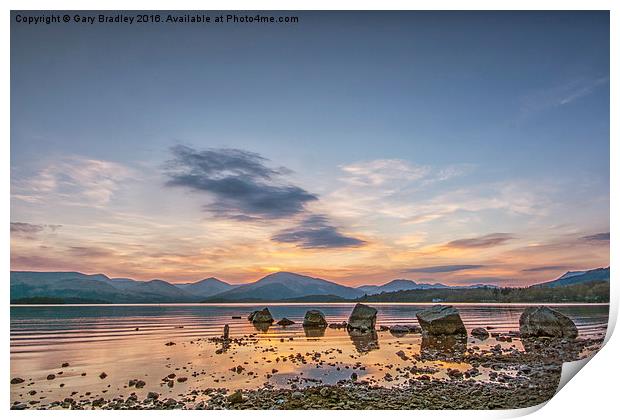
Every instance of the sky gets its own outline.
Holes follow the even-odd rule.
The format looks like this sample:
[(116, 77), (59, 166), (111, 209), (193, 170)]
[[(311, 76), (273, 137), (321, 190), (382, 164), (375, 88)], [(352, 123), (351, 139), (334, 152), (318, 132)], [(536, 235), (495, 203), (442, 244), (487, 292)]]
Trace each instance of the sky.
[(593, 12), (316, 12), (276, 13), (299, 16), (299, 24), (71, 24), (29, 25), (16, 22), (12, 11), (11, 36), (11, 270), (77, 271), (144, 280), (156, 278), (182, 283), (213, 276), (232, 283), (246, 283), (276, 271), (292, 271), (352, 285), (379, 284), (398, 278), (458, 285), (485, 283), (506, 286), (523, 286), (556, 278), (566, 271), (609, 266), (609, 14)]

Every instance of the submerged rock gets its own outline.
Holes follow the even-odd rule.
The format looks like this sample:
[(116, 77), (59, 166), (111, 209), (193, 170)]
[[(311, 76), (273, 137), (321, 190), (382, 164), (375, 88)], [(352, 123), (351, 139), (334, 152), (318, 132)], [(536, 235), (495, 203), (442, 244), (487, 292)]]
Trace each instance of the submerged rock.
[(426, 335), (467, 335), (467, 332), (461, 319), (458, 310), (452, 306), (440, 305), (436, 305), (428, 309), (418, 312), (416, 316), (422, 329), (422, 333)]
[(546, 306), (541, 306), (537, 307), (529, 307), (523, 312), (519, 320), (519, 324), (520, 334), (522, 338), (539, 337), (577, 338), (578, 333), (577, 328), (572, 320), (561, 313)]
[(324, 315), (321, 311), (317, 310), (310, 310), (306, 312), (303, 323), (303, 327), (323, 328), (327, 328), (327, 323), (325, 319)]
[(478, 339), (483, 340), (488, 339), (489, 335), (488, 331), (484, 328), (478, 327), (479, 328), (474, 328), (471, 332), (471, 336), (472, 336)]
[(287, 326), (295, 324), (295, 322), (290, 320), (286, 318), (282, 318), (281, 320), (277, 322), (278, 325), (283, 326)]
[(264, 308), (264, 309), (257, 311), (252, 312), (248, 318), (251, 322), (255, 323), (266, 324), (270, 324), (274, 322), (274, 320), (268, 308)]
[(347, 325), (347, 330), (374, 331), (375, 327), (377, 310), (369, 306), (357, 302), (349, 318)]

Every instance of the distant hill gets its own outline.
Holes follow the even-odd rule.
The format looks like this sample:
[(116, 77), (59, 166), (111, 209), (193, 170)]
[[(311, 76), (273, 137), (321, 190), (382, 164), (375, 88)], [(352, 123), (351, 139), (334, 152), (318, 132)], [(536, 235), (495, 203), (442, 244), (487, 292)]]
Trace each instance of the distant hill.
[(366, 285), (358, 287), (357, 289), (362, 291), (367, 294), (375, 294), (405, 290), (414, 290), (435, 288), (446, 288), (450, 287), (439, 283), (430, 284), (428, 283), (416, 283), (415, 281), (406, 279), (396, 279), (382, 285)]
[(65, 303), (165, 303), (188, 302), (199, 302), (205, 297), (195, 294), (162, 280), (140, 281), (124, 278), (112, 279), (102, 274), (89, 275), (77, 272), (38, 272), (12, 271), (10, 275), (10, 290), (12, 302), (20, 302), (29, 301), (33, 303), (59, 300)]
[(327, 280), (288, 272), (279, 272), (268, 275), (255, 282), (236, 286), (212, 277), (192, 283), (172, 284), (163, 280), (138, 281), (127, 278), (110, 278), (103, 274), (85, 274), (77, 272), (50, 272), (10, 271), (10, 294), (12, 303), (163, 303), (280, 301), (285, 302), (331, 302), (360, 300), (372, 302), (426, 302), (435, 301), (468, 302), (608, 302), (609, 294), (610, 267), (591, 270), (568, 272), (558, 279), (525, 288), (508, 288), (479, 284), (471, 286), (448, 286), (441, 284), (418, 283), (405, 279), (397, 279), (380, 286), (347, 287)]
[(100, 274), (94, 275), (87, 275), (75, 272), (10, 272), (10, 289), (11, 301), (33, 298), (53, 298), (65, 300), (72, 300), (79, 299), (91, 301), (129, 303), (133, 297), (109, 284), (109, 277)]
[(209, 297), (235, 288), (236, 286), (230, 284), (220, 280), (214, 277), (209, 277), (211, 278), (204, 279), (194, 283), (176, 284), (176, 286), (191, 294), (198, 296), (205, 297)]
[(415, 281), (406, 279), (395, 279), (383, 285), (378, 286), (376, 285), (366, 285), (358, 287), (357, 289), (363, 291), (366, 295), (371, 295), (401, 291), (414, 290), (443, 289), (462, 289), (488, 287), (498, 287), (494, 285), (482, 284), (478, 284), (463, 286), (448, 286), (441, 283), (416, 283)]
[(538, 284), (532, 287), (549, 287), (551, 288), (560, 287), (578, 284), (582, 284), (601, 281), (606, 282), (610, 282), (610, 267), (605, 268), (600, 268), (584, 271), (576, 271), (572, 272), (570, 271), (555, 280)]
[(364, 295), (364, 292), (350, 287), (340, 285), (323, 279), (306, 276), (288, 272), (280, 272), (268, 275), (255, 282), (239, 286), (231, 290), (213, 296), (207, 301), (232, 301), (252, 299), (267, 300), (282, 300), (312, 295), (334, 295), (343, 298), (352, 299)]

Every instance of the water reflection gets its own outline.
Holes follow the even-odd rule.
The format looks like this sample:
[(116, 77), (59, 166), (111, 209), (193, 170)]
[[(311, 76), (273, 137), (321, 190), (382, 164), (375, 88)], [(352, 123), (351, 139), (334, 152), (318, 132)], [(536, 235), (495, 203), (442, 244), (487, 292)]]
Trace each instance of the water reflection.
[(324, 337), (325, 335), (326, 328), (324, 327), (313, 327), (303, 326), (303, 329), (306, 337), (311, 338)]
[(423, 359), (430, 360), (445, 360), (459, 358), (463, 357), (467, 348), (467, 337), (463, 335), (435, 336), (422, 335), (420, 354)]
[(347, 332), (356, 350), (360, 353), (366, 353), (380, 348), (376, 331), (372, 331), (362, 332), (358, 330), (351, 330)]
[(270, 323), (253, 323), (253, 325), (256, 330), (261, 332), (264, 333), (268, 332), (268, 331), (272, 324)]
[(533, 355), (537, 358), (544, 360), (554, 359), (560, 361), (570, 361), (579, 359), (580, 353), (584, 351), (585, 347), (584, 342), (566, 338), (562, 339), (558, 338), (538, 337), (540, 338), (529, 338), (521, 340), (524, 350), (528, 353)]

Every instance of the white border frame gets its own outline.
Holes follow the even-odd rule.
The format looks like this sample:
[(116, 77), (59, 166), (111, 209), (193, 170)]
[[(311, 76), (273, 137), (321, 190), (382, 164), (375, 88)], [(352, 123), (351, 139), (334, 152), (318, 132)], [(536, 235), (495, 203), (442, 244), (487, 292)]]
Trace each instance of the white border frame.
[[(611, 215), (610, 226), (615, 238), (620, 210), (617, 193), (617, 181), (620, 177), (618, 166), (618, 125), (612, 115), (617, 115), (618, 89), (614, 76), (618, 74), (618, 33), (620, 2), (611, 0), (578, 1), (574, 0), (555, 1), (551, 0), (492, 1), (488, 0), (451, 0), (423, 1), (383, 0), (379, 2), (340, 0), (289, 1), (275, 0), (252, 1), (248, 0), (213, 1), (179, 0), (174, 1), (94, 0), (87, 2), (72, 0), (43, 1), (39, 0), (3, 1), (4, 15), (2, 37), (2, 51), (6, 64), (2, 67), (3, 85), (2, 119), (5, 135), (0, 148), (2, 180), (0, 187), (3, 223), (0, 229), (2, 235), (0, 273), (10, 272), (10, 150), (10, 23), (10, 10), (116, 10), (347, 10), (610, 10), (610, 86), (611, 92), (610, 117), (610, 164), (611, 172), (610, 195)], [(620, 342), (612, 334), (617, 319), (619, 294), (616, 280), (612, 282), (609, 327), (604, 348), (588, 363), (588, 367), (569, 383), (539, 411), (533, 414), (534, 418), (547, 419), (549, 415), (559, 418), (578, 419), (589, 417), (609, 418), (609, 413), (615, 411), (620, 368), (615, 356), (620, 351)], [(359, 416), (378, 419), (387, 416), (409, 420), (412, 415), (417, 418), (500, 418), (521, 416), (537, 410), (541, 406), (528, 409), (489, 411), (363, 411), (301, 411), (287, 412), (253, 411), (184, 412), (174, 411), (174, 416), (224, 417), (240, 419), (247, 415), (261, 420), (276, 417), (289, 417), (308, 419), (317, 416), (352, 418)], [(9, 327), (9, 280), (5, 278), (3, 284), (5, 302), (2, 317), (5, 340), (2, 350), (2, 361), (6, 372), (10, 372)], [(10, 412), (9, 377), (0, 382), (0, 410), (7, 410), (9, 415), (23, 418), (42, 415), (39, 411)], [(167, 411), (116, 411), (112, 412), (81, 412), (86, 416), (121, 416), (125, 418), (163, 417), (169, 415)], [(610, 252), (610, 264), (615, 268), (618, 261), (618, 246), (612, 240)], [(45, 416), (75, 417), (77, 412), (63, 411), (45, 412)]]

